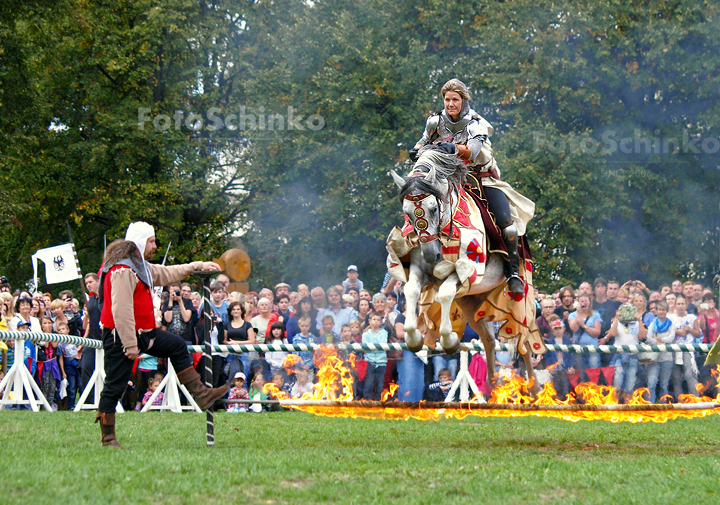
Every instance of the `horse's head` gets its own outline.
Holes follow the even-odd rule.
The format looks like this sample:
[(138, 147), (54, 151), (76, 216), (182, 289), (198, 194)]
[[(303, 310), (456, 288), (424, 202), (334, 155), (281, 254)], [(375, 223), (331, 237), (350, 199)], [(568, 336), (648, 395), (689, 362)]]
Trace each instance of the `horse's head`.
[(462, 178), (465, 174), (463, 165), (454, 156), (432, 151), (425, 151), (421, 155), (410, 174), (406, 177), (399, 176), (395, 171), (391, 171), (393, 179), (398, 188), (399, 197), (403, 208), (403, 212), (407, 215), (417, 234), (424, 260), (428, 265), (433, 266), (442, 260), (441, 246), (438, 240), (444, 226), (449, 223), (452, 216), (453, 206), (451, 195), (451, 178), (457, 175), (458, 169)]

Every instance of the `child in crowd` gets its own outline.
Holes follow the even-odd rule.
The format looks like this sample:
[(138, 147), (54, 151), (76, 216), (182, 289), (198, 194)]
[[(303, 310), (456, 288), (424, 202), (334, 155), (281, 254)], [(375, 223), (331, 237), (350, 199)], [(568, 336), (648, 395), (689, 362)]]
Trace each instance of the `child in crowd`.
[[(273, 374), (273, 381), (274, 386), (281, 392), (277, 394), (271, 393), (268, 395), (268, 399), (273, 400), (277, 400), (287, 398), (290, 396), (291, 387), (287, 384), (286, 384), (284, 371), (279, 371), (274, 373)], [(268, 411), (277, 411), (284, 410), (283, 408), (277, 405), (268, 405), (267, 408)]]
[(357, 343), (361, 343), (362, 339), (362, 335), (361, 324), (358, 319), (353, 319), (350, 323), (350, 328), (351, 332), (352, 342)]
[(363, 291), (363, 282), (359, 279), (359, 275), (358, 270), (356, 265), (349, 265), (347, 269), (347, 279), (342, 282), (343, 293), (348, 293), (348, 288), (355, 287), (359, 291)]
[[(547, 351), (543, 357), (545, 367), (549, 370), (553, 378), (553, 385), (556, 391), (558, 399), (564, 401), (571, 390), (571, 385), (568, 377), (568, 373), (575, 374), (575, 370), (572, 366), (573, 362), (568, 353)], [(545, 341), (550, 344), (558, 344), (571, 345), (572, 341), (566, 332), (566, 326), (557, 314), (550, 314), (546, 319), (551, 330), (551, 337)]]
[[(141, 403), (142, 407), (145, 407), (147, 403), (150, 399), (153, 394), (160, 385), (162, 381), (156, 378), (151, 378), (148, 385), (148, 390), (144, 394)], [(164, 394), (163, 392), (160, 392), (152, 404), (154, 406), (162, 405)]]
[[(279, 321), (276, 321), (271, 324), (270, 334), (265, 343), (269, 345), (276, 344), (288, 344), (287, 338), (284, 337), (285, 331), (283, 322)], [(283, 351), (265, 352), (265, 360), (269, 363), (272, 374), (283, 369), (282, 363), (288, 353)]]
[(322, 319), (322, 332), (319, 338), (315, 339), (315, 343), (329, 345), (340, 342), (340, 338), (333, 330), (334, 324), (334, 318), (330, 315), (325, 315)]
[[(263, 389), (265, 383), (265, 379), (263, 373), (256, 373), (253, 378), (251, 384), (249, 392), (249, 398), (255, 400), (266, 400), (267, 396)], [(253, 404), (252, 411), (259, 412), (266, 409), (258, 404)]]
[(149, 384), (150, 384), (158, 370), (158, 359), (152, 355), (143, 354), (138, 362), (137, 368), (138, 382), (138, 388), (137, 395), (138, 401), (135, 407), (135, 411), (140, 411), (144, 404), (142, 403)]
[[(244, 386), (246, 378), (245, 374), (241, 372), (237, 372), (233, 379), (233, 387), (230, 389), (228, 399), (233, 400), (249, 400), (249, 395)], [(228, 413), (243, 413), (248, 411), (248, 404), (235, 403), (230, 405), (227, 410)]]
[[(57, 346), (62, 353), (63, 361), (63, 378), (67, 380), (67, 410), (74, 411), (75, 403), (75, 398), (80, 381), (79, 358), (80, 360), (78, 345), (62, 343)], [(56, 322), (56, 329), (58, 333), (65, 335), (69, 335), (70, 331), (69, 326), (66, 322)]]
[[(379, 401), (381, 397), (383, 389), (383, 385), (387, 362), (387, 355), (385, 351), (371, 351), (364, 354), (368, 362), (366, 374), (364, 390), (363, 394), (364, 398)], [(364, 332), (362, 336), (362, 343), (367, 344), (388, 343), (388, 333), (382, 326), (382, 315), (377, 312), (372, 312), (369, 316), (369, 329)]]
[(438, 381), (434, 382), (427, 386), (425, 397), (427, 401), (441, 402), (445, 401), (448, 393), (452, 386), (453, 381), (452, 378), (452, 374), (450, 370), (446, 368), (443, 369), (438, 372)]
[[(57, 410), (56, 395), (58, 385), (63, 376), (62, 367), (62, 353), (58, 348), (58, 342), (47, 342), (45, 347), (40, 347), (38, 351), (38, 360), (43, 362), (42, 376), (40, 378), (40, 387), (41, 391), (54, 410)], [(53, 327), (53, 323), (51, 318), (47, 316), (42, 316), (40, 320), (41, 326), (44, 333), (52, 333)]]
[(309, 381), (309, 376), (307, 370), (296, 370), (296, 381), (291, 390), (290, 394), (292, 398), (301, 398), (304, 394), (308, 393), (312, 394), (314, 389), (314, 385)]
[[(294, 336), (293, 345), (304, 344), (308, 345), (317, 338), (314, 335), (310, 333), (311, 321), (308, 316), (302, 316), (298, 321), (298, 327), (300, 332)], [(302, 361), (297, 363), (297, 369), (301, 369), (308, 370), (313, 367), (313, 351), (300, 351), (296, 353)]]

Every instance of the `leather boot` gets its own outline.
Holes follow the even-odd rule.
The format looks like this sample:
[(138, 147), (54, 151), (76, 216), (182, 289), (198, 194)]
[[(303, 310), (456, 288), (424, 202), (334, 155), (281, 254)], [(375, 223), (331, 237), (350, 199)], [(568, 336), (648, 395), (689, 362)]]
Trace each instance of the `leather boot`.
[(510, 290), (515, 297), (524, 296), (525, 292), (525, 284), (519, 275), (518, 235), (517, 228), (511, 223), (502, 229), (502, 233), (508, 254), (508, 262), (507, 283)]
[(122, 448), (122, 446), (117, 441), (115, 433), (115, 413), (108, 413), (98, 412), (96, 418), (95, 423), (99, 422), (100, 424), (102, 436), (101, 441), (103, 446)]
[(178, 381), (186, 387), (201, 410), (207, 410), (217, 400), (225, 396), (229, 388), (228, 382), (217, 388), (207, 388), (202, 382), (199, 375), (194, 368), (190, 367), (177, 373)]

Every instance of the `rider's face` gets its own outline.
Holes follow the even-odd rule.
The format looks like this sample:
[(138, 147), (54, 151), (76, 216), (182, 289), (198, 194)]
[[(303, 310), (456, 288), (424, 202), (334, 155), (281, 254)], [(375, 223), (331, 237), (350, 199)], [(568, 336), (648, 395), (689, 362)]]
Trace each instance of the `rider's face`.
[(451, 91), (447, 91), (444, 96), (444, 102), (445, 108), (448, 114), (455, 119), (456, 119), (460, 112), (462, 108), (462, 98), (457, 92)]

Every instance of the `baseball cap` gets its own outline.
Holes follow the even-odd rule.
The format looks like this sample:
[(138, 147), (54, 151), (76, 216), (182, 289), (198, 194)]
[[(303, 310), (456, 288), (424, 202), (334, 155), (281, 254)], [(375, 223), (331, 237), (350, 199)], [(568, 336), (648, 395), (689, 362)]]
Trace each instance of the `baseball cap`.
[(245, 382), (246, 378), (246, 377), (244, 373), (242, 372), (237, 372), (234, 377), (234, 379), (238, 379), (239, 378), (244, 380)]
[(347, 271), (353, 271), (357, 272), (358, 270), (357, 266), (353, 264), (352, 264), (347, 267)]

